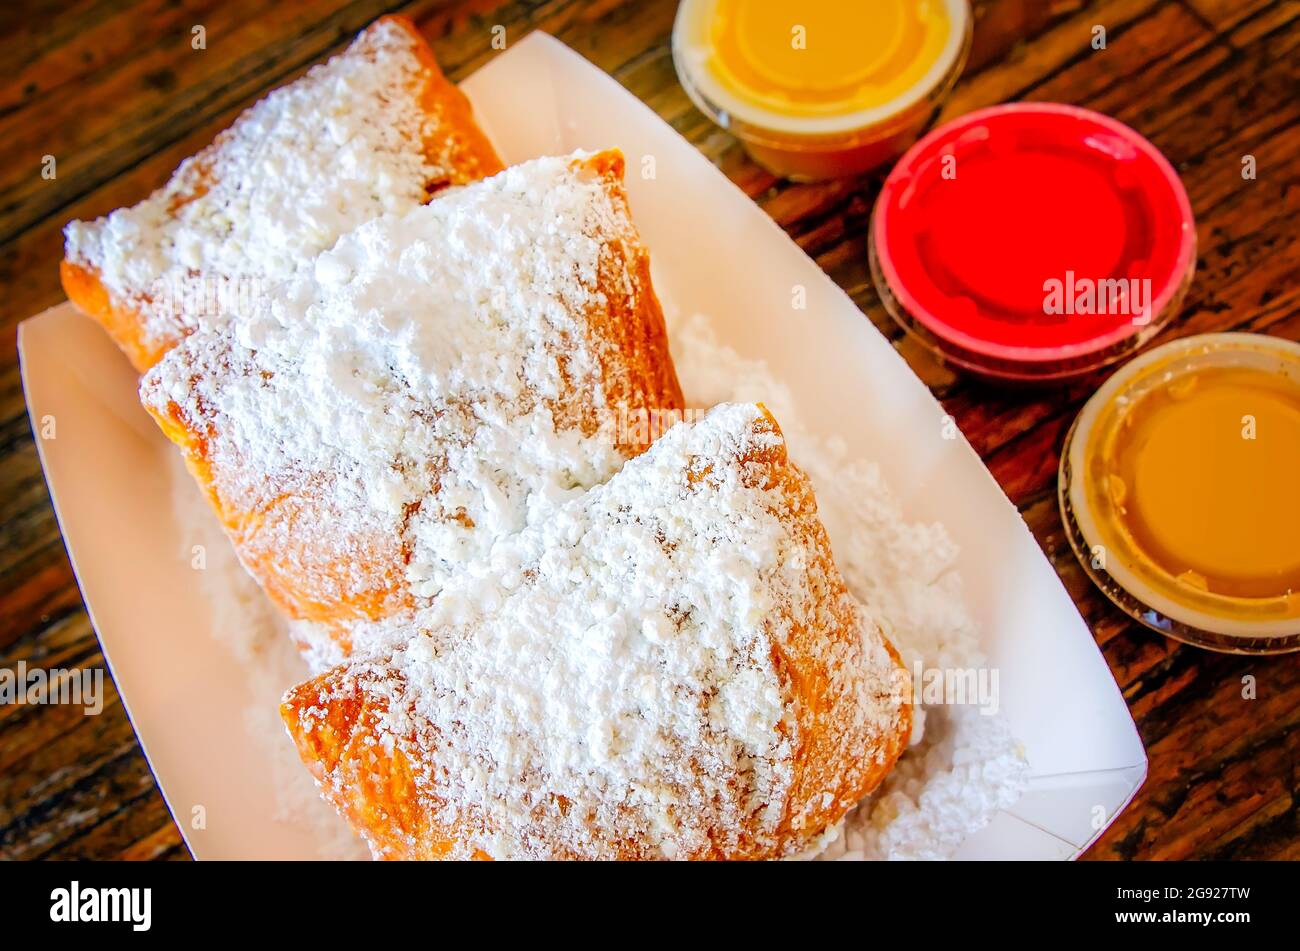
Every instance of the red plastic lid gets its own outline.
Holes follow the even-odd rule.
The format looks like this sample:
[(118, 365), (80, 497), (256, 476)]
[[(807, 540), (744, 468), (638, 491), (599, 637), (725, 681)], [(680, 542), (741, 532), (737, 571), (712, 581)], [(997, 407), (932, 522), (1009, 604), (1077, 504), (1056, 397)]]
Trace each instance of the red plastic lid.
[(884, 183), (872, 223), (873, 267), (884, 299), (898, 320), (955, 362), (1001, 376), (1060, 376), (1097, 367), (1140, 345), (1168, 319), (1189, 282), (1195, 259), (1195, 232), (1190, 203), (1176, 173), (1150, 142), (1128, 127), (1100, 114), (1066, 105), (1020, 103), (974, 112), (933, 131), (905, 155)]

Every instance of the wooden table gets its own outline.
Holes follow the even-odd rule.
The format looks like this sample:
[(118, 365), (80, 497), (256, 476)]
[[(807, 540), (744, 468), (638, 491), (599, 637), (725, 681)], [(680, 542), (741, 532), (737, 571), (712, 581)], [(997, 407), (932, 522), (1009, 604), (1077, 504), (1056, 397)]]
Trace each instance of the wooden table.
[[(16, 323), (63, 298), (57, 276), (62, 224), (140, 200), (254, 100), (337, 49), (377, 14), (398, 9), (417, 20), (450, 76), (462, 78), (493, 57), (492, 26), (504, 24), (510, 42), (535, 29), (546, 29), (612, 74), (700, 148), (797, 240), (900, 348), (941, 399), (1021, 512), (1081, 609), (1123, 690), (1150, 755), (1150, 776), (1135, 801), (1088, 854), (1089, 858), (1300, 858), (1300, 655), (1267, 660), (1223, 656), (1181, 646), (1130, 621), (1089, 584), (1063, 538), (1054, 491), (1058, 457), (1065, 430), (1096, 382), (1064, 389), (1010, 393), (956, 377), (898, 337), (871, 285), (865, 253), (867, 223), (878, 179), (797, 186), (775, 180), (748, 161), (736, 142), (694, 109), (675, 79), (668, 41), (676, 0), (621, 0), (394, 4), (380, 0), (310, 2), (33, 1), (27, 11), (5, 4), (0, 18), (0, 278), (0, 666), (88, 667), (104, 663), (68, 562), (46, 491), (21, 392), (15, 342)], [(1009, 99), (1058, 100), (1111, 113), (1150, 137), (1182, 172), (1198, 220), (1198, 275), (1180, 318), (1158, 339), (1236, 328), (1300, 339), (1300, 3), (1288, 0), (985, 0), (979, 3), (973, 60), (944, 113), (949, 117)], [(70, 707), (0, 706), (0, 857), (188, 858), (116, 694), (110, 689), (104, 714), (91, 718)], [(1107, 28), (1106, 49), (1090, 46), (1095, 25)], [(1256, 180), (1241, 176), (1245, 154), (1257, 160)], [(206, 50), (191, 48), (195, 25), (205, 27)], [(40, 175), (45, 155), (56, 156), (57, 177)], [(1242, 698), (1246, 676), (1255, 677), (1256, 699)]]

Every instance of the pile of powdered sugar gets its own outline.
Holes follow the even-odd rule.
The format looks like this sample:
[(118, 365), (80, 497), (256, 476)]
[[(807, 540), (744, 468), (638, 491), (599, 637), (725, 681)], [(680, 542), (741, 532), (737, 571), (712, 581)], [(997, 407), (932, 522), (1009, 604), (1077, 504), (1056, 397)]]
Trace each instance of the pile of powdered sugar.
[[(421, 803), (443, 828), (457, 828), (465, 815), (479, 816), (452, 847), (451, 856), (660, 858), (790, 854), (806, 846), (799, 817), (833, 811), (841, 791), (854, 797), (906, 735), (891, 683), (894, 664), (875, 625), (867, 624), (850, 596), (840, 588), (815, 519), (802, 505), (805, 484), (786, 464), (783, 441), (753, 403), (718, 405), (698, 422), (675, 426), (609, 481), (555, 510), (545, 522), (494, 544), (490, 558), (453, 579), (421, 620), (420, 632), (387, 657), (362, 660), (295, 695), (296, 728), (337, 738), (338, 723), (326, 715), (335, 697), (354, 704), (359, 690), (377, 716), (367, 743), (402, 751)], [(809, 752), (791, 739), (813, 722), (791, 713), (783, 684), (791, 669), (808, 682), (800, 690), (821, 708), (816, 728), (834, 738)], [(322, 780), (334, 799), (347, 801), (356, 773), (345, 767)]]
[(493, 538), (523, 529), (543, 508), (609, 478), (624, 462), (610, 408), (615, 393), (656, 400), (636, 361), (621, 350), (604, 310), (646, 321), (646, 335), (654, 332), (649, 309), (632, 307), (651, 293), (639, 284), (641, 248), (615, 176), (600, 173), (596, 154), (529, 161), (404, 214), (380, 217), (352, 230), (251, 314), (190, 335), (142, 378), (142, 400), (158, 414), (178, 413), (188, 429), (202, 432), (213, 487), (227, 508), (260, 516), (241, 536), (241, 552), (249, 566), (274, 565), (282, 600), (306, 617), (316, 602), (380, 601), (387, 605), (436, 595), (449, 576), (486, 554)]
[[(746, 359), (720, 342), (705, 315), (677, 316), (668, 311), (670, 344), (687, 405), (696, 407), (729, 401), (762, 401), (774, 415), (786, 436), (791, 458), (810, 475), (835, 558), (849, 588), (876, 616), (912, 673), (918, 662), (925, 668), (978, 668), (985, 665), (976, 627), (964, 604), (960, 577), (953, 569), (958, 550), (941, 526), (908, 522), (876, 465), (847, 457), (843, 444), (817, 435), (805, 427), (789, 389), (761, 362)], [(1002, 716), (985, 714), (974, 704), (931, 706), (916, 710), (912, 745), (878, 791), (847, 817), (839, 833), (828, 836), (820, 858), (869, 859), (934, 859), (950, 857), (965, 838), (986, 825), (997, 811), (1013, 804), (1026, 786), (1028, 767)]]
[[(104, 286), (118, 299), (139, 306), (149, 335), (163, 340), (209, 316), (206, 303), (197, 315), (193, 299), (211, 297), (218, 313), (228, 305), (258, 292), (239, 282), (279, 281), (329, 247), (348, 229), (385, 213), (401, 213), (428, 201), (427, 185), (451, 177), (458, 155), (429, 156), (425, 151), (442, 119), (419, 96), (431, 73), (421, 59), (417, 38), (397, 22), (383, 18), (361, 34), (353, 46), (252, 106), (205, 151), (183, 162), (169, 183), (144, 201), (92, 222), (73, 221), (66, 230), (68, 258), (97, 269)], [(195, 275), (213, 283), (211, 287), (190, 288)]]
[[(790, 392), (763, 363), (745, 359), (719, 341), (705, 316), (670, 319), (670, 343), (689, 406), (702, 407), (730, 401), (762, 401), (780, 422), (793, 458), (810, 476), (839, 567), (851, 591), (871, 609), (912, 671), (918, 661), (926, 667), (978, 667), (984, 664), (976, 628), (964, 605), (959, 574), (951, 570), (958, 551), (941, 526), (908, 523), (875, 465), (847, 458), (844, 447), (805, 428)], [(1028, 767), (1001, 717), (984, 715), (974, 704), (916, 709), (913, 744), (879, 790), (822, 840), (819, 859), (921, 859), (950, 857), (966, 837), (986, 825), (997, 811), (1013, 804), (1026, 786)], [(178, 461), (174, 466), (178, 518), (186, 532), (185, 558), (197, 538), (208, 546), (206, 584), (214, 613), (213, 628), (247, 668), (255, 699), (243, 713), (245, 726), (273, 760), (280, 803), (277, 820), (307, 824), (316, 833), (322, 857), (357, 858), (365, 849), (321, 800), (276, 713), (281, 692), (304, 679), (306, 667), (290, 646), (284, 621), (242, 570), (205, 502)]]

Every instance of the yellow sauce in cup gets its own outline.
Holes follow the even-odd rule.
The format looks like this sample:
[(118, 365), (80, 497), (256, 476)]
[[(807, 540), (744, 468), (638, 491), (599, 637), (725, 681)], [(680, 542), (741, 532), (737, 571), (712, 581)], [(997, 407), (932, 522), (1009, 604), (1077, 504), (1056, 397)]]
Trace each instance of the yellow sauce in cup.
[(1106, 486), (1119, 529), (1127, 534), (1136, 553), (1186, 586), (1225, 597), (1256, 599), (1281, 598), (1300, 590), (1300, 381), (1254, 369), (1217, 366), (1153, 388), (1128, 409), (1124, 423), (1100, 449)]
[(1071, 542), (1089, 575), (1119, 606), (1150, 627), (1202, 646), (1238, 652), (1271, 652), (1300, 649), (1300, 344), (1262, 335), (1213, 334), (1179, 340), (1143, 354), (1115, 374), (1086, 405), (1068, 438), (1062, 457), (1060, 494), (1063, 519)]
[(847, 3), (842, 0), (683, 0), (674, 31), (674, 57), (682, 83), (698, 106), (717, 122), (736, 134), (759, 163), (788, 178), (807, 179), (857, 174), (900, 154), (926, 127), (963, 67), (972, 32), (969, 0), (877, 0)]

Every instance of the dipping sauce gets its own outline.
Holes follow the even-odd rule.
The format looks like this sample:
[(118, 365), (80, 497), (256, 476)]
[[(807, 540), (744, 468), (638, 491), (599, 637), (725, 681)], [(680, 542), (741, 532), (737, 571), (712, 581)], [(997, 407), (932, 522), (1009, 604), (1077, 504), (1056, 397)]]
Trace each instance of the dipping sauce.
[(783, 177), (805, 180), (858, 174), (900, 154), (927, 126), (963, 67), (972, 35), (969, 0), (878, 0), (846, 3), (841, 0), (685, 0), (680, 5), (673, 36), (674, 61), (683, 86), (701, 111), (740, 138), (756, 161)]
[(1300, 344), (1247, 333), (1192, 337), (1155, 349), (1119, 372), (1087, 404), (1069, 438), (1062, 462), (1062, 510), (1078, 554), (1095, 581), (1124, 608), (1154, 628), (1218, 649), (1276, 651), (1300, 646)]
[(878, 290), (892, 316), (946, 362), (982, 376), (1019, 381), (1054, 381), (1082, 375), (1129, 355), (1152, 337), (1176, 313), (1195, 266), (1195, 228), (1189, 201), (1176, 173), (1154, 146), (1130, 128), (1097, 113), (1067, 105), (1019, 103), (974, 112), (934, 131), (907, 153), (887, 178), (876, 205), (870, 235), (871, 263)]
[(1180, 582), (1208, 592), (1242, 598), (1282, 597), (1300, 589), (1300, 389), (1295, 382), (1256, 370), (1223, 367), (1208, 369), (1154, 388), (1131, 407), (1112, 444), (1102, 447), (1107, 486), (1121, 530), (1127, 532), (1138, 551)]

